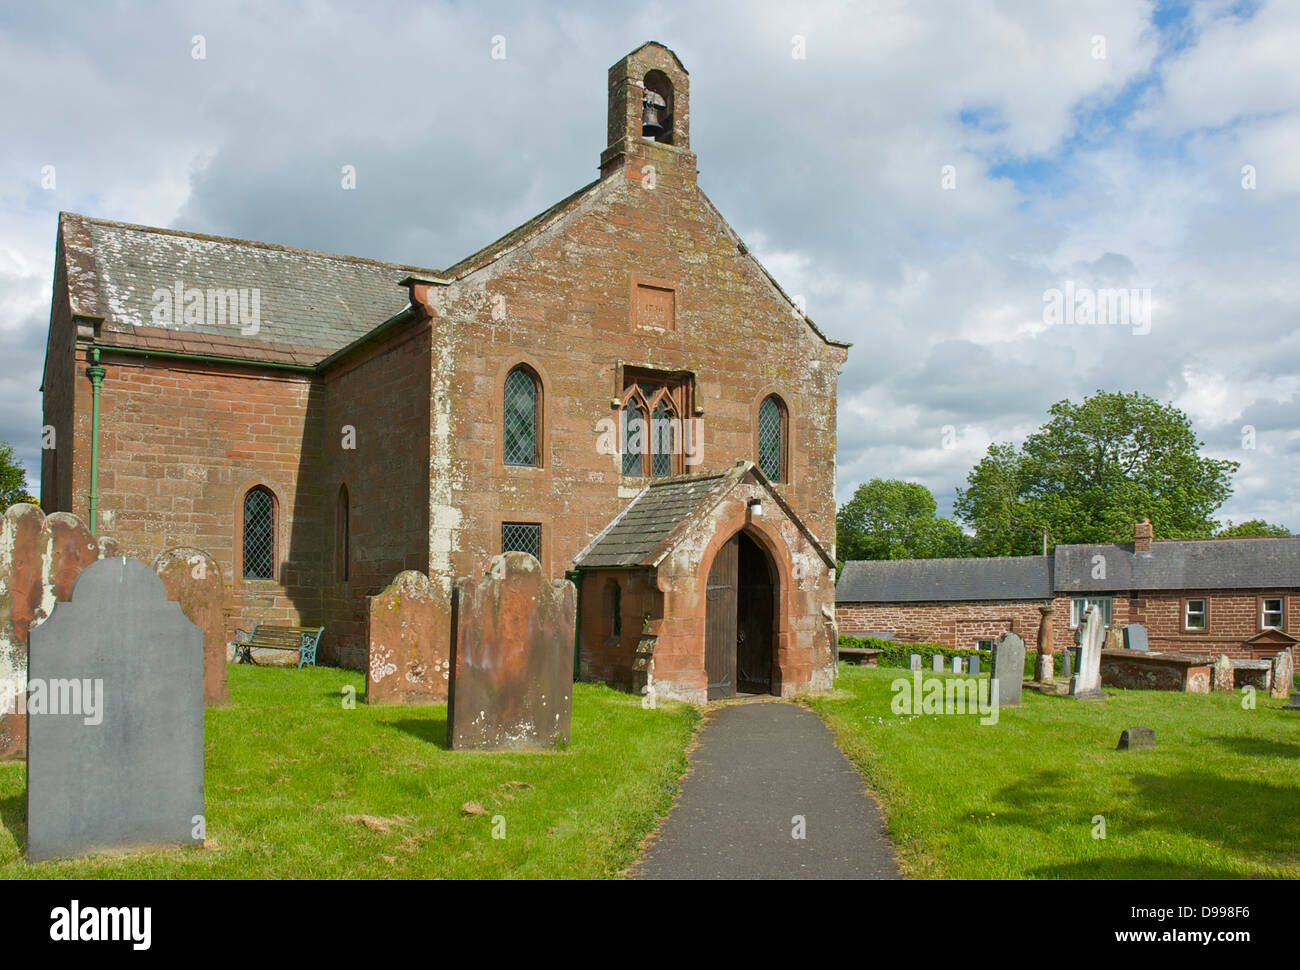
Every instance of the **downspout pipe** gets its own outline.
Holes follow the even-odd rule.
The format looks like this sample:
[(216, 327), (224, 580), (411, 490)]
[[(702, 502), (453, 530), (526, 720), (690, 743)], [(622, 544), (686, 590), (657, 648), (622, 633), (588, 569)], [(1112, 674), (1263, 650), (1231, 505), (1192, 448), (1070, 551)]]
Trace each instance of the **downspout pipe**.
[(92, 392), (91, 466), (90, 471), (89, 516), (88, 528), (93, 537), (97, 532), (99, 430), (100, 392), (103, 379), (106, 374), (105, 368), (100, 365), (100, 349), (94, 346), (91, 350), (93, 363), (85, 370), (91, 382)]

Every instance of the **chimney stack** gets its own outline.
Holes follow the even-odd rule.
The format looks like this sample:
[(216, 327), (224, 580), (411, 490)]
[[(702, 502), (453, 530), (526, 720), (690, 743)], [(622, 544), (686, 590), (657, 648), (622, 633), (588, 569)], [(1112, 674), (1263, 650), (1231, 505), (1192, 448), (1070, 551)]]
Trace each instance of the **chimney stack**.
[(1135, 527), (1134, 542), (1136, 552), (1150, 552), (1153, 538), (1153, 529), (1148, 518), (1144, 517)]

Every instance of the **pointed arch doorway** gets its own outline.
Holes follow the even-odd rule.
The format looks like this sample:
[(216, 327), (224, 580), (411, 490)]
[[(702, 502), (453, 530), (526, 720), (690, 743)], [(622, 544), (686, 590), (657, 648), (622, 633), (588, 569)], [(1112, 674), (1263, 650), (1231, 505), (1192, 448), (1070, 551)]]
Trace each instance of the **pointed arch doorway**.
[(743, 530), (733, 536), (719, 550), (710, 569), (706, 588), (705, 661), (709, 700), (743, 694), (772, 693), (777, 599), (776, 572), (766, 551)]

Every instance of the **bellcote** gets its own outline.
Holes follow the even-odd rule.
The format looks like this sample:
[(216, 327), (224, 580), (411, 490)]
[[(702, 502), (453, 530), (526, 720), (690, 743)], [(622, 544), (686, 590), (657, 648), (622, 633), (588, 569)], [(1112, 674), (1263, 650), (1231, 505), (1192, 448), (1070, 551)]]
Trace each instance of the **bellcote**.
[(695, 157), (689, 150), (689, 74), (675, 54), (668, 48), (656, 42), (647, 42), (611, 66), (608, 72), (608, 145), (601, 157), (601, 174), (607, 175), (621, 167), (627, 170), (629, 179), (642, 177), (641, 170), (646, 164), (694, 181)]

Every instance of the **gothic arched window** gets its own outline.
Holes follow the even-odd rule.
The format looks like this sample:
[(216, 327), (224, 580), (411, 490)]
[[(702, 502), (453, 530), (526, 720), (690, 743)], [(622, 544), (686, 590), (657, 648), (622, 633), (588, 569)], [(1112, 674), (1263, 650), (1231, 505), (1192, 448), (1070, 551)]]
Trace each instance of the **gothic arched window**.
[(503, 394), (503, 459), (505, 464), (510, 465), (535, 467), (539, 465), (541, 431), (540, 416), (540, 382), (530, 368), (520, 365), (511, 370), (506, 379)]
[(770, 395), (761, 402), (758, 412), (758, 465), (766, 477), (773, 482), (785, 482), (787, 475), (788, 431), (787, 410), (778, 395)]
[(243, 505), (243, 575), (244, 579), (269, 580), (275, 578), (275, 500), (271, 491), (263, 486), (255, 486), (246, 493)]

